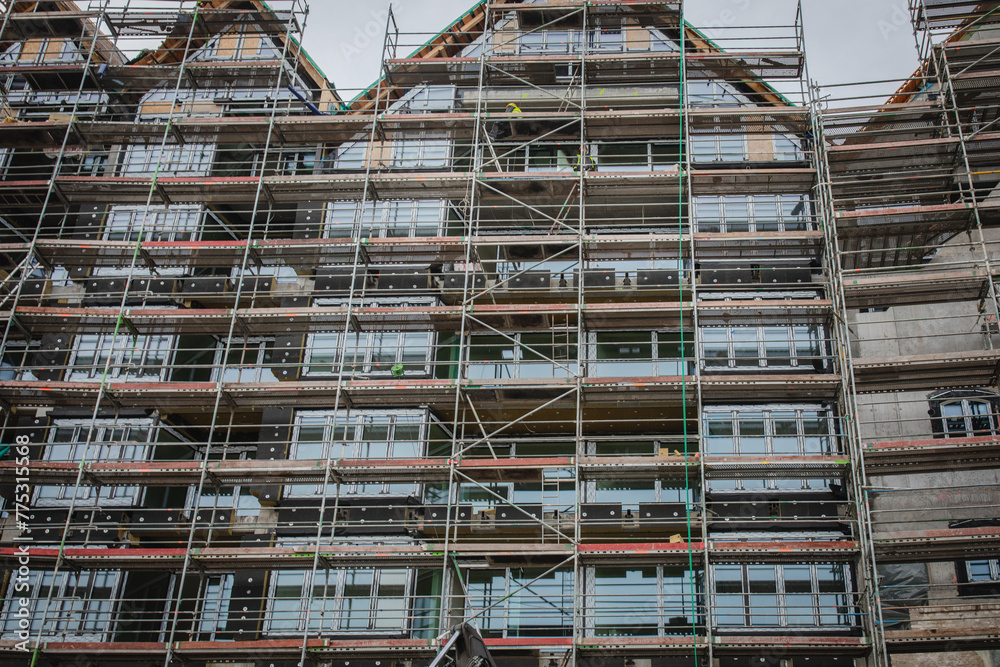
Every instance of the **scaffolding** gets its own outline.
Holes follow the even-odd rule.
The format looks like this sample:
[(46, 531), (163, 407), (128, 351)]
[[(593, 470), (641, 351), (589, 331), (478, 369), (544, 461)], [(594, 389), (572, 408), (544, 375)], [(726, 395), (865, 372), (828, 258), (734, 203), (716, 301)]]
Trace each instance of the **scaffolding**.
[(819, 87), (808, 78), (801, 6), (790, 24), (719, 29), (710, 38), (685, 21), (683, 2), (483, 1), (438, 34), (407, 34), (388, 11), (379, 79), (363, 91), (337, 90), (301, 46), (309, 12), (305, 0), (91, 1), (7, 3), (0, 26), (0, 169), (3, 444), (29, 442), (30, 533), (18, 527), (19, 452), (0, 454), (5, 593), (16, 583), (20, 539), (31, 539), (30, 654), (19, 653), (12, 594), (0, 622), (0, 654), (11, 664), (427, 665), (457, 624), (473, 623), (500, 665), (882, 666), (922, 653), (956, 654), (997, 648), (1000, 530), (993, 478), (1000, 456), (996, 263), (996, 3), (911, 0), (920, 69), (907, 81)]

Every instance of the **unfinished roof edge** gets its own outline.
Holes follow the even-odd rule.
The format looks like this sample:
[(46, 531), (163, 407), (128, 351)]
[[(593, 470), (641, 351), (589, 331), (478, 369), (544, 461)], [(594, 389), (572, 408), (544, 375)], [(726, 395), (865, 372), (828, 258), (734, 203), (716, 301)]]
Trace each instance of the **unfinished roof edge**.
[[(406, 58), (411, 59), (417, 57), (419, 53), (433, 44), (466, 20), (471, 15), (486, 5), (489, 0), (478, 0), (473, 6), (435, 35), (410, 53)], [(378, 78), (372, 83), (347, 102), (341, 102), (340, 111), (362, 110), (355, 107), (361, 102), (373, 100), (372, 94), (386, 78), (383, 76)], [(719, 53), (726, 53), (725, 49), (718, 46), (715, 42), (699, 29), (685, 20), (683, 24), (685, 30), (693, 32), (699, 38), (703, 40), (715, 51)], [(796, 105), (765, 80), (759, 77), (745, 83), (757, 83), (767, 88), (768, 92), (772, 93), (788, 106)]]

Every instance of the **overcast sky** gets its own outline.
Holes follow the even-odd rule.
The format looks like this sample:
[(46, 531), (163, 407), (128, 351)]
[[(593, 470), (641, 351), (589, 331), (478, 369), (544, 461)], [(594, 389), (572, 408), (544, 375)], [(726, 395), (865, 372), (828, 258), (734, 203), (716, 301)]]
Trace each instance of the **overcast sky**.
[[(803, 0), (808, 62), (812, 78), (822, 84), (906, 78), (916, 68), (916, 51), (908, 17), (906, 0)], [(378, 78), (388, 0), (311, 0), (304, 41), (308, 51), (345, 98), (349, 98)], [(685, 0), (686, 19), (693, 25), (712, 31), (709, 36), (726, 35), (725, 26), (758, 25), (791, 25), (795, 20), (796, 0)], [(424, 42), (474, 5), (473, 0), (394, 0), (392, 6), (401, 32), (418, 34), (400, 36), (400, 51), (411, 52), (415, 44)]]

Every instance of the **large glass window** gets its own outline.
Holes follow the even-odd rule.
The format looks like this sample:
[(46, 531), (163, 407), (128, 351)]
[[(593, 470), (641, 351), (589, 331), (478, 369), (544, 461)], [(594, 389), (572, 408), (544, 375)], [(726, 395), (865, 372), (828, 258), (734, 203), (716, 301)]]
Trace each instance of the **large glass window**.
[(998, 434), (997, 419), (997, 411), (989, 400), (969, 398), (941, 403), (941, 412), (947, 437), (972, 437)]
[(804, 231), (811, 227), (811, 208), (809, 200), (803, 195), (785, 195), (722, 196), (699, 196), (695, 198), (695, 215), (698, 233), (776, 232)]
[(835, 420), (830, 410), (819, 406), (775, 406), (763, 408), (742, 407), (734, 408), (707, 408), (704, 412), (703, 425), (708, 455), (829, 455), (838, 452)]
[(826, 337), (823, 328), (817, 325), (737, 327), (702, 328), (699, 333), (702, 345), (702, 367), (707, 368), (795, 368), (818, 371), (828, 368), (828, 360), (825, 353)]
[(515, 333), (504, 335), (474, 335), (470, 339), (467, 368), (467, 378), (474, 379), (531, 378), (548, 378), (567, 377), (578, 372), (576, 331), (553, 331), (541, 333)]
[(627, 567), (598, 567), (587, 571), (588, 586), (592, 591), (589, 596), (588, 634), (599, 636), (661, 636), (671, 634), (695, 634), (701, 613), (692, 613), (693, 604), (700, 609), (703, 590), (700, 572), (693, 575), (687, 568), (651, 565)]
[(450, 165), (451, 143), (446, 139), (425, 138), (396, 142), (393, 147), (393, 166), (399, 168), (444, 169)]
[(182, 145), (134, 145), (128, 148), (123, 169), (123, 175), (132, 177), (145, 176), (207, 176), (211, 169), (215, 151), (214, 145), (189, 143)]
[(846, 564), (834, 563), (813, 564), (750, 564), (715, 565), (711, 569), (715, 592), (713, 611), (713, 623), (721, 632), (738, 628), (846, 628), (854, 625), (853, 593), (849, 568)]
[[(213, 374), (213, 379), (218, 379), (218, 374), (222, 371), (222, 381), (228, 383), (277, 382), (273, 369), (274, 349), (274, 340), (267, 338), (234, 338), (229, 345), (229, 353), (225, 353), (226, 343), (220, 341), (215, 361), (216, 367)], [(220, 367), (224, 360), (225, 364), (224, 372)]]
[[(437, 236), (441, 234), (447, 214), (447, 202), (440, 200), (383, 200), (374, 202), (368, 200), (362, 204), (355, 202), (333, 202), (328, 206), (324, 235), (331, 238), (348, 238), (356, 236), (375, 237), (398, 237)], [(363, 206), (360, 217), (360, 223), (357, 222), (359, 206)]]
[(203, 212), (200, 206), (182, 206), (176, 205), (169, 208), (160, 206), (142, 207), (115, 206), (108, 215), (103, 238), (113, 241), (138, 241), (140, 237), (144, 241), (181, 241), (198, 240)]
[[(422, 411), (375, 412), (370, 411), (355, 411), (348, 414), (339, 412), (301, 412), (296, 415), (294, 437), (289, 457), (293, 459), (315, 460), (368, 459), (401, 459), (418, 458), (425, 455), (426, 428), (428, 420), (427, 413)], [(417, 492), (416, 484), (394, 484), (371, 482), (346, 485), (343, 489), (345, 493), (406, 495)], [(312, 495), (322, 490), (316, 484), (288, 486), (289, 491), (301, 495)]]
[(388, 375), (399, 376), (428, 375), (430, 371), (433, 334), (429, 332), (380, 332), (321, 333), (310, 335), (307, 342), (305, 369), (307, 375), (338, 375), (342, 369), (345, 376), (370, 375)]
[(75, 338), (69, 364), (70, 368), (69, 379), (73, 381), (101, 381), (105, 376), (109, 379), (126, 379), (152, 381), (164, 379), (169, 368), (174, 338), (162, 335), (134, 336), (127, 334), (83, 334)]
[(574, 591), (572, 570), (556, 570), (551, 572), (536, 568), (511, 568), (507, 569), (470, 570), (467, 583), (466, 612), (468, 616), (477, 615), (484, 637), (557, 637), (571, 635), (573, 627), (573, 607)]
[(742, 162), (748, 159), (747, 139), (744, 135), (719, 130), (716, 134), (697, 134), (690, 137), (690, 146), (692, 157), (695, 162)]
[(592, 360), (588, 365), (588, 375), (595, 377), (672, 376), (689, 374), (693, 367), (693, 334), (686, 334), (682, 346), (682, 335), (678, 332), (650, 332), (635, 331), (631, 332), (593, 332), (590, 354)]
[[(49, 440), (44, 452), (44, 460), (56, 462), (126, 462), (146, 460), (150, 454), (155, 436), (154, 428), (149, 420), (88, 421), (72, 420), (59, 420), (49, 430)], [(64, 485), (36, 485), (36, 501), (41, 505), (65, 505), (71, 501), (75, 490), (75, 506), (96, 504), (107, 505), (132, 505), (140, 490), (137, 486), (82, 484), (78, 486)]]
[(27, 574), (27, 590), (15, 590), (14, 586), (23, 584), (20, 579), (10, 581), (4, 607), (3, 634), (6, 638), (14, 637), (19, 630), (20, 617), (17, 613), (20, 598), (28, 601), (28, 629), (33, 638), (40, 632), (42, 637), (56, 638), (61, 641), (105, 641), (110, 631), (116, 594), (122, 572), (85, 571), (62, 571), (57, 574), (52, 572), (32, 571)]
[(346, 570), (289, 571), (276, 572), (272, 577), (270, 602), (265, 633), (273, 635), (287, 634), (358, 633), (401, 633), (409, 627), (409, 596), (411, 571), (402, 569), (344, 569)]

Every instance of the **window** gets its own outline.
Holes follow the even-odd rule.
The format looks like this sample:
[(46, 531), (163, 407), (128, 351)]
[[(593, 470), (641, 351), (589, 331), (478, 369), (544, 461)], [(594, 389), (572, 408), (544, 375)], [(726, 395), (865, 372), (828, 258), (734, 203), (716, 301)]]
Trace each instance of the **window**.
[(535, 568), (508, 568), (510, 569), (470, 570), (467, 583), (466, 612), (467, 616), (478, 615), (483, 637), (555, 637), (570, 636), (573, 628), (573, 607), (574, 591), (572, 570), (556, 570), (551, 572)]
[(679, 158), (678, 145), (664, 142), (635, 142), (631, 143), (598, 144), (596, 148), (598, 168), (602, 171), (661, 171), (678, 166)]
[(579, 366), (577, 360), (577, 335), (574, 329), (564, 331), (554, 330), (543, 333), (514, 333), (506, 335), (474, 335), (470, 337), (466, 370), (468, 379), (537, 378), (551, 378), (566, 377), (579, 373)]
[(817, 324), (796, 326), (732, 327), (706, 327), (699, 331), (702, 347), (702, 366), (709, 369), (728, 368), (742, 369), (751, 368), (796, 368), (814, 371), (824, 371), (829, 365), (826, 353), (826, 334)]
[[(502, 482), (479, 485), (464, 481), (460, 486), (459, 500), (461, 504), (470, 506), (474, 512), (505, 506), (509, 503), (521, 507), (540, 506), (543, 514), (534, 518), (541, 521), (545, 514), (574, 512), (575, 503), (576, 483), (573, 470), (564, 468), (547, 468), (542, 470), (542, 482)], [(539, 522), (517, 513), (510, 521), (528, 526), (534, 529), (540, 528)], [(498, 523), (504, 522), (498, 517)]]
[(229, 383), (275, 382), (279, 379), (274, 375), (274, 340), (263, 338), (240, 339), (234, 338), (231, 342), (228, 355), (226, 355), (224, 373), (220, 367), (222, 363), (226, 345), (224, 341), (219, 342), (214, 365), (213, 380), (217, 380), (220, 372), (222, 372), (222, 382)]
[[(299, 412), (296, 417), (293, 441), (289, 458), (302, 460), (351, 459), (409, 459), (423, 457), (425, 453), (427, 414), (422, 411), (376, 412), (366, 411), (354, 411), (349, 414), (326, 412)], [(416, 484), (393, 484), (373, 482), (352, 484), (344, 486), (345, 493), (409, 495), (417, 492)], [(322, 491), (316, 484), (286, 486), (300, 495), (313, 495)]]
[(967, 581), (971, 583), (1000, 583), (1000, 560), (996, 559), (968, 561), (964, 563)]
[(2, 634), (9, 638), (19, 631), (20, 616), (16, 614), (19, 598), (28, 599), (28, 612), (29, 630), (32, 638), (40, 632), (43, 637), (57, 638), (61, 640), (104, 641), (111, 630), (112, 614), (121, 572), (84, 571), (62, 571), (57, 574), (52, 572), (32, 571), (27, 574), (28, 591), (14, 591), (18, 581), (11, 579), (6, 600)]
[(140, 231), (142, 241), (184, 241), (197, 240), (201, 225), (203, 212), (200, 206), (187, 206), (175, 205), (168, 208), (159, 206), (143, 207), (114, 207), (108, 215), (104, 231), (104, 239), (112, 241), (140, 241)]
[(541, 54), (555, 54), (578, 53), (580, 48), (581, 34), (580, 30), (548, 29), (537, 29), (521, 34), (519, 42), (520, 48), (520, 53), (528, 55)]
[(393, 167), (402, 168), (441, 169), (447, 168), (450, 164), (451, 143), (445, 139), (425, 138), (396, 142), (393, 147)]
[(775, 160), (782, 161), (800, 161), (807, 158), (802, 149), (798, 139), (788, 136), (776, 133), (773, 137), (773, 156)]
[(211, 170), (214, 154), (214, 146), (207, 144), (185, 144), (181, 146), (175, 145), (159, 146), (133, 145), (128, 148), (123, 169), (123, 175), (132, 177), (145, 176), (207, 176)]
[[(325, 227), (325, 236), (332, 238), (348, 238), (358, 236), (382, 238), (392, 237), (438, 236), (442, 233), (443, 223), (447, 216), (447, 202), (439, 200), (408, 200), (384, 201), (366, 201), (363, 205), (357, 202), (333, 202), (328, 206)], [(358, 206), (363, 206), (359, 227), (356, 223)]]
[(424, 86), (413, 89), (404, 95), (403, 99), (393, 104), (392, 111), (396, 113), (424, 113), (450, 111), (454, 110), (456, 103), (456, 90), (454, 86)]
[[(672, 634), (695, 635), (702, 613), (701, 602), (703, 595), (702, 575), (682, 567), (652, 566), (629, 567), (598, 567), (587, 570), (588, 599), (587, 632), (589, 636), (662, 636)], [(693, 604), (697, 604), (697, 613), (692, 613)]]
[(696, 501), (696, 494), (693, 489), (685, 487), (682, 479), (629, 480), (625, 479), (599, 479), (588, 484), (588, 496), (594, 503), (621, 503), (623, 513), (629, 510), (638, 511), (640, 504), (659, 503), (682, 503), (688, 505)]
[(591, 361), (588, 365), (588, 376), (595, 377), (663, 376), (687, 375), (693, 372), (694, 351), (692, 333), (685, 334), (683, 349), (684, 363), (681, 359), (682, 353), (681, 336), (680, 332), (596, 332), (591, 335), (592, 344), (590, 351)]
[(1000, 434), (998, 423), (1000, 416), (1000, 396), (994, 393), (980, 390), (949, 390), (935, 394), (930, 397), (930, 412), (933, 430), (937, 437), (976, 437)]
[(316, 376), (338, 375), (342, 369), (345, 376), (372, 375), (417, 376), (430, 374), (433, 334), (429, 332), (378, 332), (327, 333), (313, 334), (308, 337), (305, 367), (306, 374)]
[(697, 231), (703, 233), (780, 232), (804, 231), (811, 228), (811, 208), (809, 200), (803, 195), (756, 195), (752, 196), (699, 196), (695, 198), (695, 211)]
[(228, 619), (228, 613), (234, 580), (234, 576), (230, 574), (205, 577), (203, 581), (204, 588), (202, 593), (200, 614), (196, 616), (200, 641), (213, 641), (226, 638), (225, 629)]
[(748, 153), (746, 137), (742, 135), (726, 133), (721, 130), (714, 134), (693, 135), (690, 140), (691, 145), (692, 157), (695, 162), (739, 162), (748, 160)]
[(716, 565), (711, 568), (714, 585), (713, 624), (721, 631), (738, 628), (846, 628), (854, 625), (853, 594), (849, 569), (846, 564), (821, 563), (817, 564), (776, 564)]
[(69, 381), (102, 381), (107, 368), (107, 379), (120, 380), (124, 379), (148, 381), (164, 380), (172, 354), (173, 337), (164, 335), (134, 336), (120, 333), (116, 336), (108, 334), (83, 334), (75, 338), (70, 360)]
[(703, 107), (714, 107), (737, 106), (748, 104), (749, 100), (745, 96), (734, 91), (730, 84), (717, 81), (710, 81), (693, 79), (688, 84), (688, 93), (692, 106)]
[(270, 602), (267, 618), (266, 633), (273, 635), (287, 634), (356, 633), (400, 634), (409, 627), (408, 617), (411, 571), (402, 569), (343, 569), (345, 570), (293, 571), (276, 572), (272, 578)]
[[(57, 421), (49, 431), (49, 438), (44, 455), (45, 461), (62, 462), (77, 462), (85, 460), (89, 462), (143, 461), (149, 458), (155, 438), (154, 427), (149, 420), (119, 420), (115, 422), (88, 421)], [(132, 505), (138, 494), (139, 486), (110, 485), (96, 486), (84, 484), (76, 488), (76, 506), (99, 504), (104, 506), (113, 505)], [(36, 500), (39, 505), (60, 506), (72, 501), (74, 486), (68, 485), (40, 485), (36, 487)]]
[(830, 455), (838, 452), (834, 417), (829, 409), (816, 406), (776, 406), (764, 408), (706, 408), (703, 419), (703, 431), (709, 455)]

